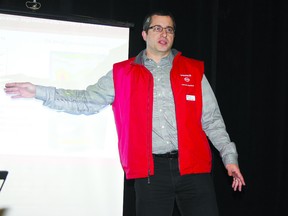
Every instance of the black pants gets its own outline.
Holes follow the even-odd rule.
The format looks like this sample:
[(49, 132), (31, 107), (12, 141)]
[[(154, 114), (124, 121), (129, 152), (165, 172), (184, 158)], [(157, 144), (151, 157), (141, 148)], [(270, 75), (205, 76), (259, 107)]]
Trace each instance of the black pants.
[(218, 216), (218, 211), (214, 189), (211, 174), (207, 173), (203, 174), (193, 174), (180, 176), (178, 165), (178, 158), (162, 158), (154, 157), (155, 169), (155, 175), (150, 177), (150, 184), (148, 184), (147, 178), (143, 179), (135, 179), (136, 203), (136, 216), (172, 216), (175, 200), (182, 216)]

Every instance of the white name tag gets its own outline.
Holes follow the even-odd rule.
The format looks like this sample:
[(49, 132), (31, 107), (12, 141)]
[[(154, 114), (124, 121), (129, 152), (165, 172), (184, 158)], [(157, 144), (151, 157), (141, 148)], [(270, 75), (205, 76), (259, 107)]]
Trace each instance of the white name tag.
[(186, 95), (186, 100), (189, 101), (195, 101), (196, 99), (195, 95)]

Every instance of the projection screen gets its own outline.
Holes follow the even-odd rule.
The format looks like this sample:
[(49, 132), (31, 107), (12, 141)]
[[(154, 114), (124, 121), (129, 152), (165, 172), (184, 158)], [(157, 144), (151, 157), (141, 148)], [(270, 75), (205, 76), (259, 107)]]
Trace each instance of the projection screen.
[(122, 215), (123, 195), (123, 183), (124, 175), (119, 161), (117, 145), (117, 136), (111, 107), (106, 108), (98, 114), (89, 116), (69, 114), (52, 110), (43, 106), (41, 101), (34, 99), (12, 99), (2, 91), (6, 82), (27, 81), (35, 84), (72, 89), (84, 89), (89, 85), (94, 83), (111, 69), (113, 63), (127, 59), (128, 55), (129, 26), (98, 24), (80, 21), (75, 18), (69, 21), (62, 19), (12, 14), (0, 12), (0, 83), (2, 90), (0, 94), (0, 169), (9, 171), (5, 184), (0, 194), (0, 209), (5, 210), (5, 216), (77, 216), (81, 215), (90, 216), (112, 216)]

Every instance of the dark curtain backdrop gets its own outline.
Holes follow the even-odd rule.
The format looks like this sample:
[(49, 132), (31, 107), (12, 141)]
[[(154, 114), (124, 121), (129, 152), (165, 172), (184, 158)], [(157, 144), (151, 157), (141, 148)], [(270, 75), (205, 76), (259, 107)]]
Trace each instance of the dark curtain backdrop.
[(244, 193), (232, 193), (230, 189), (223, 184), (225, 180), (224, 173), (221, 174), (220, 161), (215, 162), (215, 182), (218, 195), (221, 215), (227, 215), (232, 212), (237, 215), (288, 215), (287, 178), (287, 149), (288, 120), (287, 113), (287, 105), (288, 93), (287, 89), (288, 79), (287, 75), (288, 57), (288, 8), (285, 1), (237, 1), (237, 5), (234, 1), (225, 0), (219, 1), (217, 61), (216, 80), (216, 93), (231, 137), (238, 145), (239, 161), (247, 183)]
[[(247, 185), (242, 193), (231, 191), (231, 180), (227, 175), (218, 153), (213, 147), (213, 174), (220, 212), (221, 216), (229, 215), (240, 216), (271, 215), (275, 216), (288, 215), (287, 201), (287, 166), (288, 162), (287, 155), (287, 119), (287, 98), (288, 26), (288, 8), (284, 0), (264, 0), (260, 1), (252, 0), (235, 1), (231, 0), (180, 0), (176, 1), (160, 0), (110, 0), (102, 1), (88, 0), (84, 1), (68, 0), (36, 0), (42, 3), (42, 7), (38, 13), (87, 16), (97, 18), (111, 19), (135, 24), (130, 33), (130, 56), (134, 56), (146, 46), (141, 37), (142, 22), (145, 15), (149, 12), (156, 9), (168, 9), (175, 15), (177, 24), (175, 47), (185, 55), (205, 61), (206, 75), (214, 90), (231, 138), (237, 144), (240, 167), (246, 179)], [(123, 216), (135, 216), (135, 198), (133, 186), (133, 181), (125, 181)], [(13, 10), (28, 11), (25, 6), (25, 1), (15, 0), (0, 0), (0, 8)], [(174, 216), (180, 215), (176, 208)]]

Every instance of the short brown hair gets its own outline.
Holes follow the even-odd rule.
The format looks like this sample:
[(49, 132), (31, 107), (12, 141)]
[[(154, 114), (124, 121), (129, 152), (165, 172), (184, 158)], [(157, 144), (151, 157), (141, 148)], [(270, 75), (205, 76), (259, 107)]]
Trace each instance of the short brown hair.
[(176, 24), (175, 19), (172, 13), (168, 11), (156, 11), (154, 12), (153, 12), (147, 15), (144, 20), (143, 25), (143, 31), (145, 31), (147, 33), (151, 24), (152, 20), (152, 16), (156, 15), (159, 16), (168, 16), (172, 19), (174, 31), (176, 30)]

